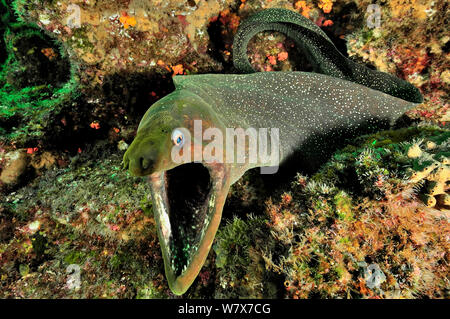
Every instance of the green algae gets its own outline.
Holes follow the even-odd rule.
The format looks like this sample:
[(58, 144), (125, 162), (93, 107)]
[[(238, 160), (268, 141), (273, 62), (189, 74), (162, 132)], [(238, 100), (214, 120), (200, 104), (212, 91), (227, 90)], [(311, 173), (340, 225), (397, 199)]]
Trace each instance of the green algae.
[[(7, 57), (0, 67), (0, 121), (1, 125), (0, 134), (2, 142), (13, 142), (23, 144), (43, 137), (45, 131), (52, 122), (53, 118), (65, 107), (71, 107), (71, 103), (80, 95), (77, 91), (78, 81), (75, 72), (75, 66), (70, 64), (68, 58), (62, 45), (57, 43), (35, 25), (23, 22), (12, 13), (6, 2), (2, 1), (2, 7), (9, 13), (2, 18), (5, 26), (1, 36), (6, 48)], [(13, 3), (13, 7), (16, 11), (19, 7)]]

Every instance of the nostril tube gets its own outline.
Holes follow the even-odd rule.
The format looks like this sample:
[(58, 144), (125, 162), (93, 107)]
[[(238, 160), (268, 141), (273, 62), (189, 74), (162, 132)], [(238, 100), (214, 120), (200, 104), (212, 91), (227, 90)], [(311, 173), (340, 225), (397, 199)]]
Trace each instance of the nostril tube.
[(122, 161), (122, 169), (127, 170), (129, 167), (129, 159), (125, 157), (124, 157)]
[(140, 160), (142, 169), (145, 170), (146, 170), (150, 167), (151, 161), (145, 158), (141, 158)]

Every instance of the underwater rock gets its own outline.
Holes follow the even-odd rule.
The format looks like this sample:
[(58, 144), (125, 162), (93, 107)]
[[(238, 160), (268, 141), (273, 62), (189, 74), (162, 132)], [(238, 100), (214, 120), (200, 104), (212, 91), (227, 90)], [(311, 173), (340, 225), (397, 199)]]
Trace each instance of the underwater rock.
[(233, 4), (232, 0), (220, 1), (200, 1), (182, 2), (174, 0), (164, 1), (144, 1), (136, 0), (124, 2), (98, 1), (93, 5), (88, 3), (68, 1), (63, 1), (48, 3), (33, 3), (32, 9), (26, 8), (26, 4), (18, 7), (22, 17), (25, 21), (35, 23), (52, 33), (67, 46), (73, 60), (87, 67), (97, 75), (94, 85), (100, 82), (109, 75), (124, 70), (128, 70), (132, 72), (140, 72), (158, 69), (170, 69), (182, 60), (184, 65), (190, 65), (193, 61), (197, 62), (195, 68), (220, 70), (220, 66), (207, 53), (209, 40), (208, 29), (209, 19), (218, 16), (220, 12)]
[(4, 163), (1, 172), (0, 177), (0, 181), (9, 186), (13, 186), (19, 183), (22, 176), (25, 172), (28, 164), (28, 157), (25, 149), (21, 149), (6, 153), (3, 159)]

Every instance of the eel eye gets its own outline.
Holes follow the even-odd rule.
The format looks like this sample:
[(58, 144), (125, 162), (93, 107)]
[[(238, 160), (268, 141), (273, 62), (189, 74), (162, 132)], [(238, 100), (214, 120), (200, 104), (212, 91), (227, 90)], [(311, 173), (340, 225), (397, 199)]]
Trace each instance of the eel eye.
[(184, 143), (184, 135), (180, 130), (176, 129), (172, 132), (172, 141), (174, 144), (175, 145), (181, 147)]

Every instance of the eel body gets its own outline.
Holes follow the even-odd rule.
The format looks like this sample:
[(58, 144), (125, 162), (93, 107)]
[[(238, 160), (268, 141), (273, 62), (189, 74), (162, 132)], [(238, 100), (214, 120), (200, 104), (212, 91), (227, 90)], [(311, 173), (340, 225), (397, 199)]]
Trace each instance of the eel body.
[(300, 54), (304, 55), (307, 60), (313, 67), (314, 72), (340, 78), (369, 87), (414, 103), (421, 103), (423, 98), (419, 90), (409, 83), (390, 74), (370, 69), (363, 65), (358, 64), (343, 56), (328, 37), (316, 24), (299, 14), (289, 10), (273, 8), (275, 9), (265, 10), (251, 16), (240, 25), (233, 44), (233, 61), (236, 68), (241, 72), (250, 73), (254, 72), (247, 55), (247, 46), (250, 39), (256, 34), (262, 31), (278, 31), (293, 39)]
[[(362, 85), (356, 75), (344, 76), (340, 73), (343, 67), (333, 59), (325, 59), (321, 50), (309, 52), (312, 59), (329, 61), (316, 68), (318, 73), (296, 72), (271, 72), (244, 74), (211, 74), (180, 76), (174, 76), (175, 91), (161, 99), (149, 108), (140, 123), (136, 137), (124, 156), (124, 165), (136, 176), (149, 176), (155, 218), (169, 287), (176, 294), (183, 294), (195, 280), (208, 255), (221, 219), (222, 210), (230, 187), (249, 169), (256, 167), (274, 167), (273, 157), (250, 162), (251, 150), (246, 142), (243, 152), (245, 161), (239, 161), (236, 153), (240, 151), (236, 143), (233, 147), (227, 147), (227, 129), (241, 129), (248, 133), (248, 141), (259, 132), (264, 131), (272, 138), (274, 134), (270, 129), (277, 129), (277, 137), (265, 146), (275, 153), (277, 162), (282, 162), (306, 143), (319, 143), (325, 132), (338, 138), (341, 133), (353, 134), (361, 126), (376, 126), (381, 122), (393, 122), (420, 100), (409, 84), (399, 79), (393, 80), (384, 76), (367, 80), (371, 85)], [(222, 160), (198, 157), (207, 148), (211, 149), (212, 144), (217, 148), (222, 145)], [(327, 63), (334, 65), (338, 76), (322, 74)], [(316, 27), (311, 30), (323, 45), (324, 34)], [(247, 44), (248, 32), (255, 33), (243, 22), (245, 38), (241, 43)], [(295, 29), (297, 33), (290, 33), (298, 42), (303, 30)], [(266, 9), (255, 20), (264, 18), (264, 12), (270, 16), (274, 12)], [(224, 133), (217, 135), (207, 134), (209, 128)], [(303, 17), (295, 17), (304, 23)], [(353, 74), (359, 68), (352, 68)], [(407, 94), (413, 98), (404, 99)], [(383, 84), (375, 85), (377, 81)], [(199, 128), (202, 133), (199, 138)]]

